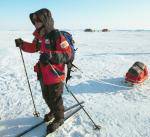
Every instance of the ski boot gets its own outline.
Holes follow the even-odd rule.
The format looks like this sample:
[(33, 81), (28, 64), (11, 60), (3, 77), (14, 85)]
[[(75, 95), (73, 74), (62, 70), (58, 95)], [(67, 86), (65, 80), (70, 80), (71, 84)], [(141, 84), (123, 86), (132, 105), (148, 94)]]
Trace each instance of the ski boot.
[(47, 113), (49, 114), (45, 114), (44, 119), (45, 122), (48, 122), (52, 120), (53, 118), (54, 120), (54, 114), (51, 112)]
[(54, 132), (58, 127), (59, 129), (59, 125), (60, 126), (64, 123), (64, 119), (57, 120), (55, 119), (54, 121), (47, 126), (47, 134)]

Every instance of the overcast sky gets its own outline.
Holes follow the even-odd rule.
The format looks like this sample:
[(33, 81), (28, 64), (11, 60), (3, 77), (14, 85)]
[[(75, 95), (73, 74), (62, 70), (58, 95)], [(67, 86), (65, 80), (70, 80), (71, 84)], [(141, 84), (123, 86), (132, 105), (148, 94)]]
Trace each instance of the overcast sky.
[(68, 29), (80, 29), (89, 28), (100, 29), (104, 28), (115, 29), (150, 29), (150, 0), (0, 0), (0, 29), (5, 29), (3, 30), (10, 29), (33, 29), (33, 25), (31, 23), (29, 19), (29, 13), (33, 12), (42, 8), (48, 8), (52, 13), (55, 23), (55, 28)]

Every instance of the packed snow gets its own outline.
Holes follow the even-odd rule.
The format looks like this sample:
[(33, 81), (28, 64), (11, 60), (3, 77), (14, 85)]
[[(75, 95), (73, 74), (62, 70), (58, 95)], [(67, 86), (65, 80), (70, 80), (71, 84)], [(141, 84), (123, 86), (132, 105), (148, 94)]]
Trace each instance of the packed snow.
[[(80, 70), (75, 69), (72, 79), (68, 83), (68, 87), (80, 101), (85, 101), (84, 107), (97, 125), (102, 126), (101, 131), (93, 130), (93, 125), (84, 112), (81, 110), (68, 121), (54, 133), (49, 136), (62, 137), (150, 137), (150, 83), (148, 79), (144, 84), (132, 87), (129, 87), (124, 84), (124, 75), (133, 64), (136, 61), (140, 61), (146, 64), (149, 70), (150, 66), (150, 31), (121, 31), (99, 32), (94, 32), (90, 33), (81, 31), (71, 31), (76, 42), (76, 46), (78, 49), (76, 53), (76, 57), (74, 63)], [(43, 100), (40, 87), (33, 69), (34, 64), (38, 61), (39, 53), (30, 54), (23, 52), (24, 57), (33, 95), (37, 109), (40, 114), (40, 118), (34, 117), (33, 114), (34, 110), (21, 58), (19, 49), (15, 47), (14, 39), (20, 37), (27, 41), (32, 41), (33, 37), (31, 31), (0, 31), (0, 91), (0, 137), (11, 137), (15, 136), (31, 126), (40, 122), (45, 114), (50, 111)], [(43, 124), (34, 130), (23, 136), (26, 137), (42, 137), (46, 131), (46, 125)], [(73, 97), (65, 89), (63, 95), (65, 108), (68, 107), (76, 103)]]

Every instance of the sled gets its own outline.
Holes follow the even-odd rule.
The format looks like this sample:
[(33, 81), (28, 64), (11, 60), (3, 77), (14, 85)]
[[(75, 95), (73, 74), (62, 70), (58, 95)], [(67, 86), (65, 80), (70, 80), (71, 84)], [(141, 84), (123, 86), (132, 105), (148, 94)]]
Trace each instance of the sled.
[(129, 86), (138, 85), (142, 84), (146, 80), (148, 79), (148, 71), (147, 67), (144, 63), (140, 62), (136, 62), (132, 65), (131, 69), (130, 67), (129, 69), (125, 76), (125, 84), (126, 82)]

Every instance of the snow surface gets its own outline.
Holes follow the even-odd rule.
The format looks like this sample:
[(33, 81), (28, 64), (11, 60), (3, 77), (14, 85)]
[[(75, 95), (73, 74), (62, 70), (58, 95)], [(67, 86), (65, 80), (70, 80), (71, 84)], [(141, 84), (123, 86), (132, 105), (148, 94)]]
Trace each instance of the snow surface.
[[(58, 129), (55, 133), (54, 133), (49, 136), (62, 137), (150, 137), (150, 81), (146, 81), (144, 85), (132, 87), (127, 87), (123, 84), (124, 76), (131, 65), (136, 61), (140, 61), (146, 64), (150, 68), (150, 31), (113, 31), (105, 33), (101, 32), (88, 33), (80, 31), (72, 31), (78, 50), (76, 54), (75, 64), (80, 68), (82, 72), (75, 70), (73, 77), (68, 84), (69, 88), (80, 101), (85, 101), (85, 108), (96, 123), (102, 126), (102, 130), (98, 131), (93, 130), (93, 125), (83, 111), (79, 111), (76, 115), (66, 122), (66, 124)], [(39, 57), (38, 53), (33, 54), (23, 53), (35, 101), (37, 109), (40, 113), (40, 118), (33, 117), (33, 113), (34, 111), (30, 94), (27, 83), (19, 50), (15, 46), (14, 39), (20, 37), (28, 41), (32, 41), (33, 37), (31, 31), (0, 31), (0, 88), (1, 92), (0, 93), (0, 137), (12, 137), (23, 131), (36, 123), (40, 122), (45, 113), (49, 111), (42, 97), (39, 84), (36, 79), (36, 75), (33, 71), (33, 66)], [(45, 132), (47, 126), (42, 125), (23, 137), (41, 137)], [(64, 104), (67, 108), (76, 102), (70, 94), (65, 89), (63, 96), (64, 100)]]

